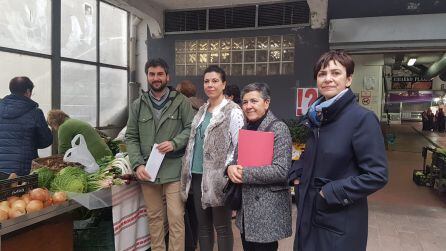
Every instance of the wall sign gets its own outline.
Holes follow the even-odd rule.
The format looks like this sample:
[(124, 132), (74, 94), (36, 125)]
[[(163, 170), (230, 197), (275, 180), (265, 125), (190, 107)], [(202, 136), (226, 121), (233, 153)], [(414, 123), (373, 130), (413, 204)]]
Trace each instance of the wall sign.
[(300, 116), (306, 114), (311, 104), (317, 99), (318, 95), (318, 89), (316, 88), (297, 88), (297, 92), (296, 111), (296, 116)]
[(392, 77), (392, 83), (391, 88), (393, 90), (431, 90), (432, 88), (432, 80), (427, 80), (417, 76), (402, 76), (398, 77)]

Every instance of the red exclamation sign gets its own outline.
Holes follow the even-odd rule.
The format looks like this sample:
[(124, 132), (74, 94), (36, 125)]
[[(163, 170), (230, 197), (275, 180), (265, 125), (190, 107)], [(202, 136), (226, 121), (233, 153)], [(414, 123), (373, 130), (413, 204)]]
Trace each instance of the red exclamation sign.
[(303, 89), (299, 88), (298, 90), (297, 88), (297, 104), (296, 115), (298, 116), (302, 115), (302, 105), (303, 93)]

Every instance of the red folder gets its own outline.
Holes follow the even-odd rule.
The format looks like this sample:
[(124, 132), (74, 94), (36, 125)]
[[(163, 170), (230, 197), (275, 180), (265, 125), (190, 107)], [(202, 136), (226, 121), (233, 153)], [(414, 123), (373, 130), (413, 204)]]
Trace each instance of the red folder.
[(256, 167), (268, 165), (272, 165), (274, 142), (274, 132), (253, 131), (240, 129), (238, 137), (239, 137), (238, 144), (238, 157), (237, 164), (245, 167), (249, 166), (252, 167)]

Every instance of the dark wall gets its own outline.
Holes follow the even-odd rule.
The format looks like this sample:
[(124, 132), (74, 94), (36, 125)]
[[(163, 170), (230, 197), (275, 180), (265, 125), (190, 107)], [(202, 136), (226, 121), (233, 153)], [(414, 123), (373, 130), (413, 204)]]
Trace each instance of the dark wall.
[(199, 96), (204, 97), (203, 90), (203, 81), (202, 76), (186, 77), (179, 77), (175, 76), (175, 57), (174, 46), (175, 40), (209, 39), (243, 37), (295, 34), (296, 41), (295, 46), (295, 52), (294, 75), (258, 76), (227, 76), (227, 82), (238, 85), (241, 90), (244, 85), (254, 82), (265, 82), (269, 84), (271, 88), (272, 96), (271, 109), (279, 118), (290, 118), (295, 117), (296, 87), (316, 87), (313, 78), (312, 69), (315, 62), (322, 53), (328, 50), (328, 29), (313, 30), (308, 27), (299, 27), (297, 28), (288, 28), (244, 31), (199, 33), (193, 34), (167, 35), (161, 39), (148, 39), (148, 54), (150, 58), (160, 57), (165, 59), (171, 68), (170, 71), (171, 85), (174, 86), (183, 79), (188, 79), (194, 82), (197, 86), (199, 90)]
[(328, 17), (331, 19), (354, 18), (365, 17), (390, 16), (399, 15), (433, 14), (438, 13), (446, 13), (446, 0), (374, 0), (370, 1), (358, 0), (329, 0)]

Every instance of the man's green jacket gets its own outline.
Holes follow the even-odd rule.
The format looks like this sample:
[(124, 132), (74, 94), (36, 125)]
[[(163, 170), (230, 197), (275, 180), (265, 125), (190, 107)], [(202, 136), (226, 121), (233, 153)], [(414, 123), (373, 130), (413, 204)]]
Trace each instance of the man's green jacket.
[(174, 146), (174, 151), (166, 154), (154, 183), (160, 184), (177, 181), (180, 179), (182, 157), (189, 138), (191, 127), (191, 123), (194, 116), (194, 111), (189, 101), (185, 96), (171, 88), (169, 95), (167, 104), (161, 115), (159, 121), (152, 112), (153, 108), (152, 103), (146, 93), (141, 94), (139, 98), (133, 102), (129, 109), (129, 117), (127, 125), (126, 138), (127, 149), (132, 167), (134, 170), (140, 165), (145, 165), (147, 161), (153, 146), (156, 143), (161, 143), (165, 141), (172, 141)]

